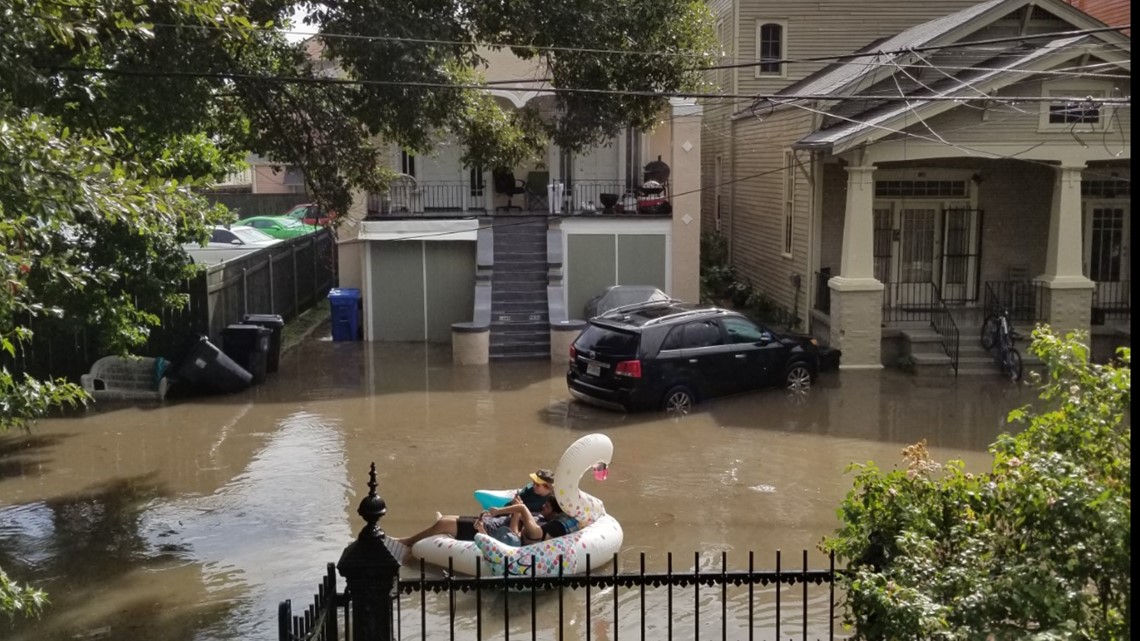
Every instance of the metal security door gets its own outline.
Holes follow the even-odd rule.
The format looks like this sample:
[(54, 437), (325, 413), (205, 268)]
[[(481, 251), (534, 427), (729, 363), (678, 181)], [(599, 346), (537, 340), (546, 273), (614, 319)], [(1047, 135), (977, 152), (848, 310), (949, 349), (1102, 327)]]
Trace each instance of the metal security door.
[(1085, 203), (1087, 208), (1085, 238), (1086, 271), (1090, 279), (1096, 283), (1096, 305), (1102, 308), (1115, 308), (1127, 305), (1129, 298), (1128, 284), (1130, 272), (1129, 217), (1129, 201), (1092, 201)]
[(934, 207), (912, 207), (903, 209), (899, 213), (900, 229), (897, 267), (898, 281), (896, 306), (908, 311), (916, 311), (928, 309), (934, 301), (936, 238), (938, 209)]
[(952, 205), (943, 210), (943, 252), (941, 258), (941, 293), (943, 301), (953, 304), (961, 304), (977, 300), (981, 215), (980, 211), (961, 206)]

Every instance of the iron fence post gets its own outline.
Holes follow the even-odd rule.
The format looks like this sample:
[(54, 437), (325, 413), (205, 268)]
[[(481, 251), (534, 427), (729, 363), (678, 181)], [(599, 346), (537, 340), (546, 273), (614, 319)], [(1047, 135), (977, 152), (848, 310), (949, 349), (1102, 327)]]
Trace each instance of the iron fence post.
[(386, 512), (386, 503), (376, 492), (376, 468), (373, 462), (370, 468), (369, 493), (360, 503), (357, 512), (366, 522), (355, 541), (345, 548), (337, 564), (337, 570), (344, 578), (352, 609), (352, 640), (357, 641), (393, 641), (393, 598), (400, 565), (385, 545), (386, 535), (378, 525), (378, 521)]

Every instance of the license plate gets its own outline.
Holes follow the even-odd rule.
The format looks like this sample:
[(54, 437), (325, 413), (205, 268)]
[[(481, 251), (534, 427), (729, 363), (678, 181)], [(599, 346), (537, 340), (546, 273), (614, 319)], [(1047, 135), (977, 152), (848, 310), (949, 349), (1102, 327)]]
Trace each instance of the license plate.
[(599, 376), (601, 369), (600, 365), (595, 363), (590, 363), (587, 366), (586, 374), (592, 376)]

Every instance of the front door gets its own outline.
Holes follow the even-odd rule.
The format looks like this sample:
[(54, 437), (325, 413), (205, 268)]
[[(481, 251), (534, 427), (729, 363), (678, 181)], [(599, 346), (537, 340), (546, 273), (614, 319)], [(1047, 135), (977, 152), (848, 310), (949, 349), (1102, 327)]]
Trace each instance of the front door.
[(1129, 238), (1130, 228), (1129, 201), (1115, 200), (1111, 201), (1085, 201), (1084, 257), (1086, 276), (1097, 284), (1097, 305), (1103, 308), (1119, 307), (1127, 304), (1129, 293), (1123, 283), (1130, 280), (1130, 249)]
[(884, 283), (884, 308), (900, 310), (923, 311), (935, 304), (940, 290), (942, 299), (963, 302), (975, 299), (980, 224), (978, 212), (969, 208), (968, 202), (962, 201), (877, 201), (874, 210), (874, 277)]

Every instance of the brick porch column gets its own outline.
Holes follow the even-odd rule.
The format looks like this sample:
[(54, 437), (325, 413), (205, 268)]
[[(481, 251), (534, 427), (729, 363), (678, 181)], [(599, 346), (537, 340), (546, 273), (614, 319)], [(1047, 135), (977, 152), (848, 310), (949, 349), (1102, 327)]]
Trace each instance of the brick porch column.
[(874, 277), (873, 244), (874, 166), (849, 166), (845, 217), (843, 235), (840, 274), (827, 281), (831, 292), (830, 345), (842, 351), (840, 369), (881, 369), (881, 334), (883, 284)]
[(1056, 170), (1050, 220), (1045, 273), (1035, 279), (1043, 284), (1044, 311), (1049, 323), (1055, 331), (1062, 334), (1076, 330), (1089, 331), (1091, 326), (1091, 307), (1095, 283), (1084, 276), (1082, 266), (1082, 223), (1081, 174), (1085, 164), (1066, 164)]

